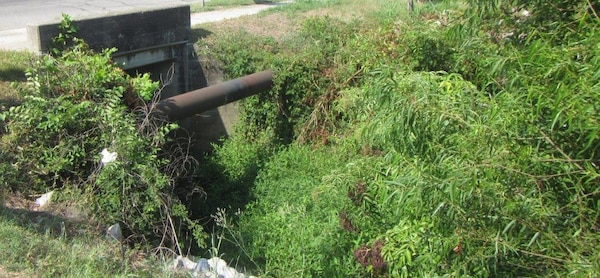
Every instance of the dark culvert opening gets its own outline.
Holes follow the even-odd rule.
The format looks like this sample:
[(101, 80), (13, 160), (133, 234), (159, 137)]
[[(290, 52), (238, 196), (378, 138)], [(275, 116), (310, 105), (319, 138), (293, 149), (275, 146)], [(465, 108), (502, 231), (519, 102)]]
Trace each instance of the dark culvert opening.
[(177, 63), (173, 60), (168, 60), (162, 62), (154, 63), (138, 67), (124, 70), (125, 72), (131, 76), (135, 76), (146, 73), (150, 74), (151, 79), (155, 81), (159, 81), (161, 87), (163, 86), (161, 94), (161, 98), (165, 98), (173, 96), (179, 94), (181, 89), (181, 82), (178, 77), (176, 69)]

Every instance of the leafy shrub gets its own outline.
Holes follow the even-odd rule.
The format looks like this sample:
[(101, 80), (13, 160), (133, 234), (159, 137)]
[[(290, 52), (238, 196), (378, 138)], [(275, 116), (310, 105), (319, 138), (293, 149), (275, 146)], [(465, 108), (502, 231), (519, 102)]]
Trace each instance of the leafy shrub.
[[(2, 183), (16, 190), (32, 193), (56, 189), (84, 192), (90, 211), (95, 213), (95, 219), (108, 224), (119, 222), (130, 235), (130, 243), (176, 244), (175, 225), (197, 227), (187, 218), (187, 210), (173, 193), (174, 179), (167, 170), (182, 166), (170, 162), (171, 157), (180, 154), (164, 152), (162, 147), (168, 143), (170, 132), (177, 128), (177, 124), (168, 124), (149, 116), (150, 111), (143, 107), (138, 107), (132, 110), (124, 104), (124, 95), (143, 96), (154, 95), (159, 83), (151, 81), (147, 75), (130, 77), (110, 61), (113, 49), (94, 54), (81, 42), (55, 56), (45, 55), (39, 58), (36, 65), (27, 72), (28, 79), (21, 106), (11, 107), (6, 114), (6, 126), (8, 133), (2, 137), (2, 156), (6, 158), (1, 167), (11, 169), (2, 175)], [(100, 152), (104, 149), (117, 153), (117, 160), (104, 166), (100, 164)], [(160, 241), (164, 236), (169, 236), (170, 241)], [(196, 229), (196, 234), (201, 238), (200, 230)]]
[(536, 37), (537, 35), (552, 34), (555, 36), (551, 42), (561, 44), (564, 40), (582, 38), (578, 32), (572, 32), (583, 25), (596, 24), (599, 18), (600, 4), (594, 1), (562, 0), (552, 0), (548, 1), (540, 0), (491, 1), (479, 0), (468, 0), (469, 7), (467, 15), (471, 18), (471, 23), (484, 25), (483, 29), (492, 30), (498, 34), (506, 34), (518, 41), (521, 36), (531, 36)]
[(338, 211), (344, 202), (342, 189), (333, 187), (321, 179), (335, 179), (335, 173), (329, 173), (339, 162), (336, 154), (329, 153), (325, 150), (315, 150), (308, 147), (292, 146), (288, 149), (280, 152), (259, 172), (253, 194), (257, 201), (250, 204), (245, 211), (240, 214), (236, 229), (242, 237), (238, 240), (246, 244), (246, 248), (252, 261), (263, 263), (259, 265), (260, 270), (267, 275), (277, 277), (292, 275), (318, 277), (329, 276), (355, 276), (357, 271), (350, 252), (342, 252), (352, 248), (352, 243), (339, 224)]
[[(281, 75), (290, 77), (282, 87), (299, 93), (288, 99), (288, 108), (304, 105), (295, 131), (314, 130), (327, 124), (327, 141), (299, 140), (266, 158), (259, 168), (252, 193), (255, 199), (229, 228), (238, 242), (243, 242), (250, 261), (269, 276), (336, 276), (341, 277), (374, 276), (409, 277), (451, 276), (592, 276), (599, 271), (598, 254), (598, 112), (598, 23), (586, 20), (593, 14), (580, 12), (580, 26), (569, 30), (541, 29), (546, 31), (513, 38), (502, 33), (518, 30), (499, 25), (488, 9), (475, 14), (466, 14), (484, 22), (483, 27), (463, 26), (408, 28), (401, 23), (385, 22), (368, 32), (359, 28), (351, 37), (346, 25), (326, 24), (316, 19), (302, 37), (318, 46), (316, 50), (297, 41), (290, 46), (278, 45), (278, 59), (294, 66)], [(345, 82), (357, 62), (363, 67), (357, 82)], [(253, 104), (280, 108), (274, 98), (272, 103), (257, 102)], [(502, 2), (470, 1), (485, 7)], [(523, 21), (523, 30), (534, 30), (536, 25)], [(275, 115), (276, 110), (258, 110), (265, 115)], [(310, 74), (318, 72), (330, 78), (320, 79)], [(461, 25), (466, 19), (446, 22)], [(542, 3), (536, 12), (549, 8)], [(302, 58), (302, 67), (292, 63)], [(579, 2), (578, 10), (589, 3)]]
[(202, 191), (194, 194), (191, 201), (194, 205), (189, 208), (193, 215), (199, 216), (200, 220), (205, 223), (209, 230), (213, 228), (214, 222), (210, 216), (216, 213), (217, 208), (222, 208), (231, 211), (239, 211), (255, 199), (251, 191), (255, 182), (258, 172), (275, 150), (271, 141), (272, 135), (264, 134), (255, 140), (248, 140), (242, 137), (234, 137), (224, 141), (222, 146), (215, 145), (215, 151), (213, 155), (205, 160), (201, 167), (197, 169), (196, 174), (202, 181)]
[[(129, 85), (124, 73), (109, 64), (111, 50), (94, 56), (81, 49), (71, 52), (67, 52), (64, 57), (56, 58), (44, 55), (37, 63), (37, 67), (28, 71), (28, 84), (23, 90), (23, 103), (19, 106), (11, 107), (8, 117), (6, 145), (18, 160), (17, 167), (28, 173), (32, 180), (30, 189), (39, 190), (60, 180), (83, 179), (91, 173), (96, 157), (102, 148), (100, 142), (103, 130), (98, 129), (98, 117), (101, 112), (96, 103), (116, 108), (120, 105), (122, 95)], [(94, 78), (94, 69), (98, 69), (98, 75)], [(81, 71), (87, 74), (76, 74)]]
[[(376, 243), (383, 240), (381, 254), (386, 263), (386, 272), (396, 277), (433, 276), (450, 273), (490, 276), (546, 275), (555, 271), (589, 273), (598, 254), (591, 250), (598, 244), (589, 236), (582, 236), (578, 241), (571, 238), (571, 234), (595, 230), (592, 213), (596, 208), (594, 198), (586, 192), (594, 192), (594, 182), (588, 182), (596, 175), (594, 170), (584, 173), (578, 171), (576, 165), (551, 166), (546, 157), (564, 157), (567, 153), (552, 139), (546, 138), (529, 119), (532, 112), (516, 94), (507, 93), (491, 98), (479, 93), (472, 84), (464, 81), (457, 75), (413, 74), (393, 74), (384, 70), (358, 95), (348, 91), (348, 97), (361, 98), (350, 103), (377, 103), (356, 116), (366, 120), (360, 129), (357, 140), (385, 153), (385, 159), (371, 167), (353, 162), (369, 174), (353, 174), (357, 170), (348, 171), (349, 178), (345, 185), (354, 180), (357, 186), (348, 193), (354, 204), (345, 210), (347, 219), (355, 219), (352, 230), (359, 231), (362, 247), (355, 250), (374, 252)], [(568, 250), (582, 250), (590, 256), (574, 258)], [(591, 199), (571, 207), (576, 195)], [(544, 142), (553, 142), (553, 151), (544, 147)], [(363, 263), (376, 273), (375, 264)], [(567, 177), (568, 182), (556, 180), (557, 176)], [(595, 160), (588, 155), (582, 161)], [(349, 105), (348, 110), (360, 109)], [(358, 262), (366, 262), (358, 256)], [(544, 250), (553, 250), (552, 255)]]
[[(304, 22), (298, 35), (285, 43), (276, 41), (269, 37), (258, 37), (242, 32), (229, 34), (214, 41), (207, 41), (204, 48), (208, 53), (222, 61), (225, 72), (232, 78), (269, 68), (275, 73), (274, 87), (270, 92), (244, 99), (242, 109), (242, 116), (244, 123), (241, 132), (250, 138), (264, 130), (268, 130), (275, 135), (274, 141), (288, 143), (297, 137), (302, 126), (312, 112), (310, 108), (318, 102), (320, 97), (327, 94), (323, 90), (333, 93), (337, 88), (333, 87), (336, 78), (343, 78), (353, 81), (352, 76), (360, 66), (357, 61), (351, 60), (348, 65), (339, 66), (335, 62), (339, 51), (354, 29), (352, 25), (330, 18), (315, 17)], [(344, 75), (337, 76), (338, 72)]]
[(418, 71), (441, 71), (452, 72), (454, 61), (454, 48), (445, 37), (446, 27), (439, 22), (444, 19), (434, 20), (426, 18), (439, 16), (433, 12), (417, 18), (411, 18), (404, 21), (388, 23), (382, 26), (385, 32), (379, 36), (383, 38), (383, 46), (382, 51), (394, 59), (407, 65), (411, 70)]

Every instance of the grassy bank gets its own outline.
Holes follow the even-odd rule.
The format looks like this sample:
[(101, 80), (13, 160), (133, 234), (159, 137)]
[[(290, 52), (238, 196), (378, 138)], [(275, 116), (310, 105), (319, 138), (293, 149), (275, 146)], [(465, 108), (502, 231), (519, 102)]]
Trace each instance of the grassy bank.
[[(556, 7), (527, 3), (527, 11), (511, 12), (507, 3), (497, 7), (492, 3), (436, 1), (417, 6), (416, 12), (409, 14), (403, 4), (395, 1), (319, 1), (322, 10), (341, 10), (362, 5), (361, 13), (351, 18), (313, 12), (302, 18), (293, 37), (272, 36), (267, 32), (250, 32), (244, 27), (220, 32), (221, 26), (206, 26), (213, 34), (198, 44), (220, 60), (226, 73), (235, 77), (268, 68), (275, 70), (276, 88), (269, 93), (243, 101), (243, 124), (238, 127), (238, 134), (219, 149), (214, 159), (232, 178), (205, 185), (209, 197), (213, 188), (239, 187), (240, 183), (230, 183), (238, 173), (256, 169), (248, 182), (248, 203), (221, 202), (223, 207), (231, 207), (228, 221), (216, 221), (233, 247), (223, 251), (224, 256), (239, 257), (265, 276), (357, 277), (362, 276), (422, 277), (443, 275), (502, 276), (588, 276), (598, 272), (597, 232), (598, 158), (598, 114), (594, 104), (598, 97), (598, 21), (594, 6), (560, 6), (570, 12), (563, 18), (543, 18)], [(255, 161), (256, 147), (272, 150)], [(284, 22), (295, 12), (285, 9), (279, 22)]]
[[(329, 1), (298, 1), (255, 16), (200, 26), (203, 38), (197, 42), (200, 57), (233, 78), (270, 68), (276, 74), (272, 91), (242, 101), (242, 116), (234, 135), (215, 146), (216, 152), (175, 177), (162, 175), (165, 166), (183, 156), (167, 156), (161, 150), (171, 126), (153, 131), (150, 142), (138, 136), (137, 121), (123, 113), (114, 94), (131, 83), (112, 70), (101, 86), (123, 85), (97, 95), (97, 109), (101, 131), (63, 117), (68, 128), (36, 118), (48, 132), (28, 134), (28, 117), (12, 117), (11, 128), (31, 137), (5, 136), (2, 155), (10, 159), (2, 181), (26, 177), (38, 183), (23, 183), (27, 189), (59, 188), (64, 196), (88, 196), (79, 200), (109, 211), (99, 222), (118, 219), (137, 229), (132, 246), (156, 235), (156, 228), (170, 244), (178, 240), (196, 256), (217, 255), (246, 272), (266, 277), (397, 277), (474, 276), (478, 277), (565, 276), (590, 277), (600, 272), (598, 186), (600, 131), (597, 105), (599, 101), (600, 25), (596, 5), (544, 5), (534, 1), (521, 1), (522, 6), (482, 1), (417, 1), (414, 12), (407, 11), (406, 3), (388, 0), (368, 1), (333, 0)], [(116, 275), (147, 275), (147, 268), (134, 269), (136, 250), (152, 250), (154, 240), (116, 255), (109, 240), (95, 249), (88, 244), (100, 238), (72, 235), (60, 225), (38, 231), (32, 223), (23, 222), (15, 208), (5, 205), (0, 233), (5, 233), (17, 257), (28, 256), (18, 250), (32, 249), (38, 255), (25, 264), (6, 253), (0, 263), (13, 272), (36, 273), (42, 264), (55, 273), (74, 273), (72, 258), (91, 248), (83, 269), (93, 274), (103, 267)], [(98, 173), (67, 160), (48, 160), (9, 146), (35, 147), (54, 158), (52, 144), (33, 144), (62, 138), (93, 153), (99, 153), (98, 141), (78, 141), (81, 137), (63, 135), (73, 125), (81, 129), (85, 137), (112, 143), (126, 159)], [(62, 110), (42, 105), (39, 97), (23, 103), (57, 118)], [(66, 111), (79, 115), (91, 111), (59, 98)], [(148, 80), (131, 81), (140, 90), (153, 88)], [(178, 212), (174, 227), (165, 224), (172, 212)], [(25, 165), (37, 171), (19, 172), (13, 165)], [(72, 155), (90, 163), (98, 156)], [(90, 59), (105, 71), (103, 58)], [(139, 155), (138, 146), (146, 147), (150, 156)], [(49, 177), (44, 171), (68, 169)], [(87, 59), (85, 54), (63, 66)], [(26, 234), (29, 241), (17, 239), (16, 234)], [(52, 250), (73, 250), (70, 256)], [(72, 182), (80, 175), (89, 179)]]

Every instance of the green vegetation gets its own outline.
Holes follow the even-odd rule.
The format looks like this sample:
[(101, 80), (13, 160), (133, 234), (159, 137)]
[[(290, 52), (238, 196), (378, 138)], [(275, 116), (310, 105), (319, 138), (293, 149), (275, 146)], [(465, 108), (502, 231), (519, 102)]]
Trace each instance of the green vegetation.
[[(92, 234), (80, 234), (76, 236), (70, 233), (77, 233), (77, 231), (70, 231), (72, 225), (64, 219), (40, 212), (34, 213), (4, 208), (0, 208), (0, 237), (4, 240), (0, 241), (0, 260), (7, 271), (16, 272), (22, 272), (23, 277), (106, 277), (107, 272), (113, 277), (129, 277), (128, 274), (135, 273), (140, 276), (150, 276), (154, 275), (164, 277), (175, 276), (167, 271), (166, 263), (159, 263), (137, 257), (143, 254), (122, 250), (118, 242), (107, 238), (100, 238)], [(37, 219), (37, 228), (29, 224), (22, 225), (29, 222), (29, 218)], [(7, 277), (19, 277), (14, 274)], [(0, 276), (5, 277), (1, 271)]]
[[(564, 276), (590, 277), (600, 272), (599, 179), (600, 28), (599, 7), (590, 1), (553, 0), (478, 1), (424, 1), (410, 14), (403, 3), (390, 0), (366, 1), (303, 1), (277, 9), (284, 16), (296, 17), (307, 12), (296, 33), (278, 37), (233, 30), (215, 31), (198, 43), (204, 54), (218, 60), (230, 79), (269, 68), (275, 72), (275, 86), (270, 92), (243, 100), (241, 120), (234, 135), (215, 147), (215, 152), (195, 165), (170, 134), (177, 126), (144, 120), (149, 111), (130, 113), (122, 99), (129, 94), (149, 100), (157, 85), (146, 76), (128, 77), (109, 63), (111, 50), (92, 54), (77, 42), (54, 56), (42, 57), (29, 73), (21, 104), (3, 113), (7, 132), (2, 137), (0, 181), (4, 190), (37, 193), (56, 188), (62, 201), (77, 199), (96, 212), (93, 220), (103, 224), (122, 223), (127, 229), (131, 246), (154, 250), (190, 250), (201, 256), (217, 254), (250, 273), (270, 277), (399, 277), (472, 276), (479, 277)], [(45, 255), (64, 248), (63, 243), (89, 245), (85, 238), (71, 238), (72, 228), (53, 225), (39, 241), (40, 255), (24, 265), (3, 252), (0, 257), (10, 269), (40, 269), (40, 264), (55, 263)], [(131, 249), (123, 249), (119, 259), (102, 259), (115, 252), (97, 247), (84, 267), (93, 276), (101, 267), (118, 276), (131, 272)], [(8, 239), (21, 232), (38, 239), (35, 231), (15, 219), (17, 212), (5, 207), (0, 233)], [(321, 11), (344, 10), (361, 2), (366, 7), (351, 20)], [(118, 161), (98, 167), (99, 151), (104, 148), (118, 152)], [(66, 262), (53, 269), (53, 273), (77, 276)], [(27, 242), (9, 243), (5, 250), (34, 248)]]
[(0, 112), (6, 109), (6, 107), (17, 104), (20, 100), (16, 88), (12, 84), (18, 84), (18, 82), (25, 82), (25, 77), (24, 72), (29, 63), (29, 56), (25, 53), (13, 51), (0, 51)]
[[(241, 162), (255, 154), (253, 137), (270, 143), (271, 154), (258, 160), (255, 179), (248, 183), (253, 200), (238, 212), (240, 204), (222, 203), (233, 208), (226, 222), (219, 216), (215, 224), (222, 228), (221, 235), (237, 249), (224, 246), (224, 256), (238, 257), (267, 276), (356, 277), (365, 276), (420, 277), (450, 274), (454, 276), (589, 276), (600, 271), (598, 247), (598, 149), (600, 145), (597, 105), (600, 91), (598, 7), (584, 1), (517, 1), (511, 2), (469, 1), (467, 7), (449, 1), (420, 6), (417, 13), (403, 17), (390, 1), (375, 16), (349, 22), (326, 16), (307, 19), (296, 36), (280, 41), (243, 32), (218, 34), (200, 43), (221, 61), (231, 78), (270, 67), (276, 74), (276, 87), (272, 92), (243, 101), (243, 122), (236, 137), (217, 150), (217, 154), (235, 152)], [(323, 1), (315, 5), (343, 5), (341, 1)], [(223, 160), (224, 165), (238, 165), (245, 169), (246, 165)], [(546, 13), (561, 14), (548, 20)], [(227, 185), (216, 183), (215, 188)]]

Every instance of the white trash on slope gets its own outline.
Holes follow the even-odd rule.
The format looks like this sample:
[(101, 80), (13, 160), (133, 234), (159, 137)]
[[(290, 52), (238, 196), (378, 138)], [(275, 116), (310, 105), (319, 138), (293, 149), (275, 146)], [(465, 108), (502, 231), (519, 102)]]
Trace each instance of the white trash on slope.
[(117, 153), (115, 152), (111, 152), (104, 148), (100, 154), (102, 155), (102, 159), (101, 160), (102, 166), (104, 166), (109, 163), (115, 161), (117, 157)]
[(257, 278), (253, 276), (248, 276), (242, 273), (239, 273), (235, 268), (229, 267), (225, 261), (220, 258), (216, 257), (208, 259), (202, 258), (195, 262), (186, 257), (178, 256), (174, 261), (174, 267), (176, 270), (181, 269), (186, 269), (192, 272), (193, 277), (206, 278)]
[(49, 204), (50, 204), (52, 196), (54, 192), (55, 191), (51, 191), (41, 195), (40, 197), (36, 199), (35, 204), (40, 208), (42, 208)]
[(110, 226), (107, 230), (107, 234), (109, 237), (119, 241), (120, 241), (124, 238), (123, 237), (119, 222), (115, 224)]

